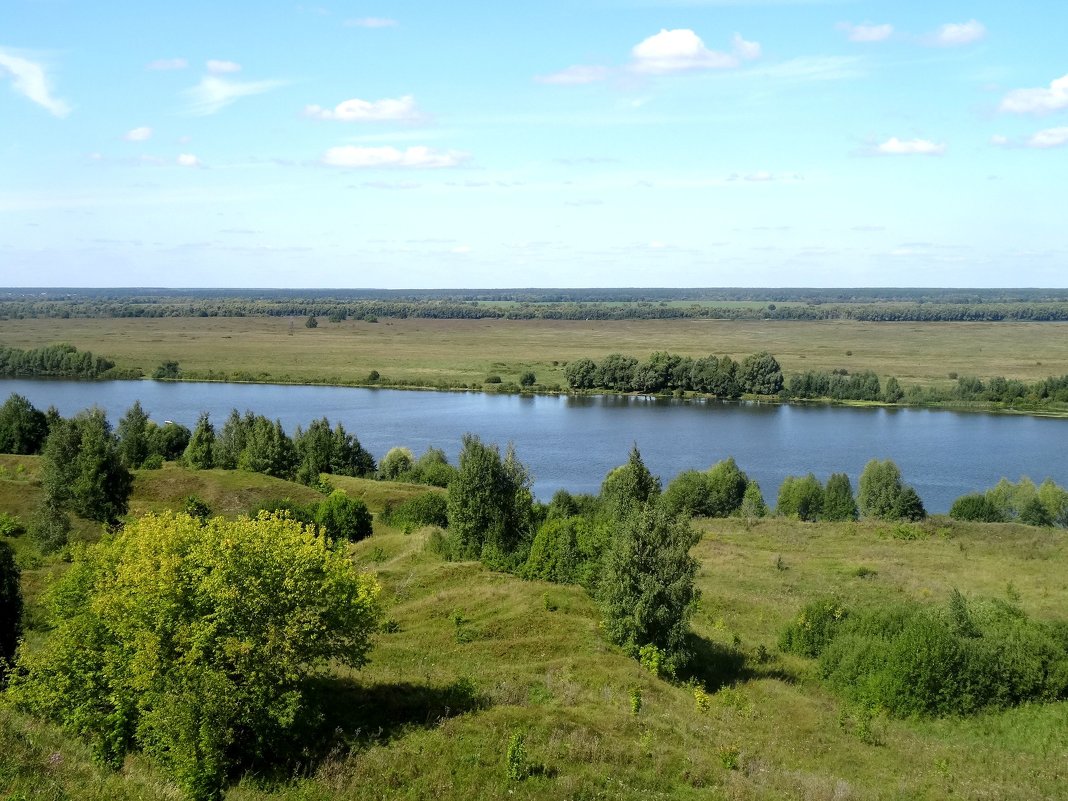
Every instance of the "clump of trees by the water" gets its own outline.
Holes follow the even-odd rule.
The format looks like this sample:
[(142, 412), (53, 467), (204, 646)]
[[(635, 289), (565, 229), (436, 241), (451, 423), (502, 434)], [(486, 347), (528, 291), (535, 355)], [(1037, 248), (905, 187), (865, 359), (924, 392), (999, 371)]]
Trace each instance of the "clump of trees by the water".
[(1026, 525), (1068, 528), (1068, 491), (1048, 478), (1038, 485), (1025, 476), (1018, 481), (1014, 483), (1003, 477), (994, 487), (983, 492), (966, 494), (955, 500), (948, 515), (957, 520), (984, 522), (1018, 522)]
[(853, 610), (836, 598), (818, 599), (807, 604), (783, 631), (779, 643), (783, 650), (819, 660), (819, 676), (833, 689), (866, 709), (880, 709), (898, 717), (964, 715), (1031, 702), (1050, 702), (1068, 698), (1068, 622), (1046, 623), (1031, 620), (1016, 604), (996, 599), (967, 599), (955, 590), (944, 607), (908, 602)]
[(136, 378), (141, 376), (140, 371), (116, 370), (113, 360), (95, 355), (88, 351), (79, 351), (70, 344), (57, 344), (35, 349), (26, 350), (10, 347), (0, 346), (0, 377), (54, 377), (88, 379), (115, 378)]
[(655, 353), (645, 362), (620, 354), (611, 354), (599, 362), (586, 358), (570, 361), (564, 369), (571, 389), (582, 390), (601, 389), (622, 392), (658, 393), (666, 391), (697, 392), (721, 398), (739, 398), (742, 394), (775, 395), (783, 389), (783, 376), (781, 368), (775, 357), (766, 352), (752, 354), (738, 363), (728, 356), (718, 357), (712, 355), (695, 359), (661, 351)]

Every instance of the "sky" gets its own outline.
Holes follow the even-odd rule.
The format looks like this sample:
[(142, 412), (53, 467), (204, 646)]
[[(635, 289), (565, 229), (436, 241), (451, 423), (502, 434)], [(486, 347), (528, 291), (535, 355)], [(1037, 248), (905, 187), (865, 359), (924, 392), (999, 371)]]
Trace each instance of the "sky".
[(0, 286), (288, 287), (913, 286), (1068, 287), (1068, 4), (1059, 0), (898, 2), (814, 0), (541, 0), (537, 2), (392, 0), (118, 2), (114, 0), (0, 0)]

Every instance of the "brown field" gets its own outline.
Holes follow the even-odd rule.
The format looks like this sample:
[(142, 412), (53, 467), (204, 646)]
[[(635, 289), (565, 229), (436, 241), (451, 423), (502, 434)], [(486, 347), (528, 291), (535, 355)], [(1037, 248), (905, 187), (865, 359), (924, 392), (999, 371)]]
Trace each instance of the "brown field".
[(306, 329), (303, 318), (236, 318), (86, 319), (33, 319), (0, 321), (0, 344), (25, 348), (63, 342), (115, 359), (120, 367), (141, 369), (148, 376), (163, 360), (176, 359), (188, 376), (230, 378), (239, 373), (249, 381), (364, 383), (370, 370), (378, 370), (384, 382), (434, 385), (481, 384), (487, 375), (499, 375), (505, 382), (517, 380), (522, 371), (533, 369), (541, 385), (566, 384), (562, 364), (580, 357), (598, 358), (617, 351), (642, 359), (658, 349), (689, 355), (728, 354), (737, 359), (761, 349), (774, 353), (787, 373), (811, 369), (872, 370), (884, 376), (894, 375), (905, 384), (947, 386), (949, 372), (986, 378), (997, 375), (1029, 381), (1068, 373), (1068, 323), (868, 323), (849, 321), (548, 321), (384, 319), (377, 323), (350, 320), (335, 324), (322, 319), (317, 329)]

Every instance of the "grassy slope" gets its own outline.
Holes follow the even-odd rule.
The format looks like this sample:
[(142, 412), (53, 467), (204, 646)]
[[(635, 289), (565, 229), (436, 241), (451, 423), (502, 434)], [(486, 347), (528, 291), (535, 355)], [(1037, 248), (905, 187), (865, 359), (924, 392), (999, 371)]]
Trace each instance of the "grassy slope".
[(185, 370), (202, 375), (214, 370), (227, 376), (243, 371), (260, 380), (363, 382), (372, 369), (389, 379), (428, 384), (480, 384), (488, 374), (499, 374), (504, 381), (517, 381), (523, 370), (534, 370), (541, 385), (567, 384), (560, 363), (586, 356), (597, 359), (616, 351), (643, 358), (656, 349), (690, 355), (729, 354), (738, 359), (761, 349), (775, 353), (787, 373), (811, 369), (873, 370), (883, 376), (895, 375), (905, 384), (949, 386), (948, 372), (985, 377), (1000, 375), (1029, 381), (1068, 373), (1068, 323), (897, 323), (754, 321), (630, 321), (384, 320), (374, 325), (363, 321), (321, 322), (317, 329), (307, 329), (299, 319), (291, 330), (289, 318), (217, 318), (5, 320), (0, 344), (28, 348), (64, 341), (115, 359), (121, 368), (139, 368), (149, 375), (163, 360), (177, 359)]
[[(424, 548), (427, 531), (407, 536), (377, 524), (374, 537), (353, 547), (353, 558), (379, 574), (389, 616), (400, 630), (380, 636), (367, 669), (335, 677), (333, 711), (345, 745), (311, 766), (307, 778), (270, 783), (246, 777), (229, 791), (228, 799), (453, 798), (718, 798), (745, 799), (945, 798), (1036, 799), (1058, 797), (1068, 779), (1068, 703), (1032, 707), (960, 721), (876, 721), (867, 736), (857, 714), (820, 688), (810, 661), (774, 655), (776, 634), (807, 597), (832, 590), (855, 602), (904, 597), (943, 599), (949, 589), (1004, 596), (1010, 581), (1024, 608), (1038, 617), (1062, 616), (1068, 596), (1066, 534), (1015, 526), (927, 526), (916, 541), (897, 539), (893, 525), (807, 525), (770, 519), (747, 529), (740, 521), (702, 521), (705, 537), (697, 547), (703, 600), (693, 626), (721, 667), (708, 710), (698, 710), (691, 691), (655, 679), (602, 640), (595, 607), (579, 589), (523, 581), (468, 563), (445, 563)], [(121, 775), (94, 768), (83, 746), (47, 725), (0, 708), (0, 794), (20, 792), (27, 798), (127, 799), (173, 797), (173, 792), (146, 761), (132, 756)], [(190, 487), (222, 509), (238, 510), (249, 497), (301, 497), (308, 489), (244, 473), (190, 473), (171, 467), (139, 475), (134, 508), (154, 508), (179, 498)], [(518, 785), (505, 779), (504, 755), (512, 732), (525, 731), (528, 756), (542, 771)], [(363, 496), (372, 508), (424, 488), (335, 478), (346, 490)], [(463, 677), (471, 680), (484, 700), (480, 710), (457, 704), (447, 687)], [(643, 694), (642, 712), (630, 714), (629, 691), (637, 686)], [(8, 502), (10, 480), (0, 480), (0, 509)], [(741, 669), (725, 657), (734, 651), (750, 657)], [(452, 617), (457, 610), (467, 620), (458, 639)], [(754, 659), (761, 644), (773, 653), (765, 664)], [(737, 768), (726, 768), (724, 756), (737, 753)], [(875, 573), (857, 578), (857, 566)]]

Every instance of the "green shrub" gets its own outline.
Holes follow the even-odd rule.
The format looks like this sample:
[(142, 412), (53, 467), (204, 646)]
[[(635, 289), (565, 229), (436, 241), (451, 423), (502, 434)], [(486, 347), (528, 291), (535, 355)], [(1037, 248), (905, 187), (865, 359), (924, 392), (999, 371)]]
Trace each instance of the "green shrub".
[(426, 526), (446, 527), (447, 523), (447, 500), (445, 494), (438, 492), (426, 492), (408, 499), (395, 506), (388, 506), (383, 513), (383, 519), (388, 525), (408, 530)]
[(315, 522), (326, 531), (328, 536), (356, 542), (372, 535), (372, 517), (363, 501), (348, 497), (342, 490), (336, 490), (319, 504), (315, 517)]
[(577, 530), (586, 525), (586, 520), (577, 517), (551, 519), (542, 524), (535, 535), (527, 561), (521, 573), (527, 579), (547, 581), (564, 584), (573, 583), (578, 580), (582, 557), (579, 547)]
[(949, 514), (951, 518), (964, 521), (991, 522), (1003, 522), (1004, 518), (1001, 512), (997, 507), (985, 494), (974, 493), (958, 497), (952, 505)]
[(795, 620), (790, 623), (780, 636), (779, 646), (781, 650), (809, 657), (817, 657), (835, 636), (842, 623), (847, 618), (847, 612), (838, 599), (833, 596), (812, 601), (803, 608)]
[(783, 642), (790, 650), (819, 658), (820, 673), (830, 686), (863, 707), (884, 709), (895, 716), (937, 716), (972, 714), (989, 708), (1000, 709), (1031, 701), (1052, 701), (1068, 697), (1068, 625), (1032, 622), (1018, 607), (1000, 600), (969, 601), (956, 592), (942, 608), (909, 603), (863, 610), (835, 619), (832, 604), (823, 601), (805, 608), (798, 622), (784, 632)]
[(4, 512), (0, 512), (0, 536), (12, 537), (17, 536), (25, 531), (25, 527), (20, 519), (16, 516)]

